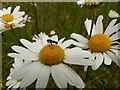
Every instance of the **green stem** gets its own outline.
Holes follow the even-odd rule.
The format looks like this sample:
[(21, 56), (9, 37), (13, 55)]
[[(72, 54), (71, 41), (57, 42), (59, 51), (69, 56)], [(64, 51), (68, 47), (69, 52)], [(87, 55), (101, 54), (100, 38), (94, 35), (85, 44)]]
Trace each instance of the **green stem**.
[(10, 26), (12, 31), (17, 40), (18, 43), (20, 43), (20, 42), (16, 34), (15, 33), (13, 28), (11, 24)]
[(32, 2), (34, 12), (35, 22), (35, 28), (37, 32), (38, 34), (39, 32), (39, 28), (38, 23), (37, 12), (36, 7), (34, 2)]
[(86, 73), (85, 80), (83, 81), (86, 81), (88, 77), (89, 73), (89, 65)]
[(97, 10), (95, 7), (95, 13), (94, 14), (92, 23), (90, 33), (89, 40), (91, 38), (93, 26), (94, 23), (96, 18), (95, 19)]

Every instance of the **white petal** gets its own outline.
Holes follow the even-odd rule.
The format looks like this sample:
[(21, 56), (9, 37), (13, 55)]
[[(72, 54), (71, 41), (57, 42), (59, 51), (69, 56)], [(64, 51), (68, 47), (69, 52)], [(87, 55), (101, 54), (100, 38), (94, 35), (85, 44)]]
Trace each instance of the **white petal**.
[(84, 49), (88, 48), (88, 44), (87, 43), (83, 43), (76, 41), (73, 40), (72, 43), (74, 45), (80, 47)]
[(120, 31), (118, 32), (117, 32), (110, 37), (111, 41), (117, 40), (120, 39), (119, 37), (120, 33)]
[(111, 46), (111, 49), (119, 49), (120, 45), (119, 43), (119, 45), (115, 45)]
[(1, 9), (0, 12), (0, 18), (3, 14), (3, 11)]
[(15, 89), (16, 88), (17, 89), (20, 85), (21, 82), (17, 82), (13, 87)]
[(105, 64), (107, 65), (111, 65), (112, 60), (111, 59), (106, 53), (103, 53), (104, 61)]
[(65, 51), (65, 55), (66, 59), (69, 58), (85, 58), (90, 56), (92, 54), (90, 52), (83, 50), (82, 49), (78, 47), (73, 47), (75, 48), (67, 49)]
[(16, 24), (15, 27), (12, 28), (17, 28), (25, 26), (25, 24)]
[(9, 89), (15, 85), (17, 81), (16, 82), (10, 85), (9, 86), (7, 89), (7, 90), (11, 90)]
[(105, 34), (109, 36), (111, 31), (113, 31), (113, 29), (112, 29), (117, 20), (118, 19), (113, 19), (109, 24), (106, 29), (105, 32)]
[(6, 86), (8, 86), (16, 83), (18, 81), (14, 80), (9, 80), (8, 82), (7, 80)]
[(118, 61), (118, 57), (113, 53), (109, 51), (106, 52), (113, 61), (114, 62), (118, 65), (120, 65)]
[(8, 14), (12, 13), (11, 12), (11, 7), (8, 7), (7, 10), (8, 10)]
[(81, 48), (76, 47), (71, 49), (66, 49), (65, 52), (65, 58), (64, 62), (66, 63), (80, 65), (92, 65), (93, 64), (92, 60), (86, 59), (83, 58), (87, 58), (92, 55), (91, 54), (91, 53), (87, 51), (82, 50)]
[(14, 68), (10, 68), (10, 73), (11, 71), (10, 76), (11, 74), (12, 73), (17, 70)]
[(42, 40), (43, 44), (43, 46), (47, 45), (48, 44), (47, 40), (51, 38), (47, 37), (49, 36), (45, 34), (45, 33), (43, 34), (39, 34), (39, 38)]
[[(90, 35), (90, 32), (92, 37), (95, 33), (96, 35), (95, 27), (96, 27), (94, 23), (92, 23), (92, 20), (90, 20), (86, 19), (85, 24), (85, 25), (88, 35)], [(92, 31), (91, 32), (91, 30), (92, 30)]]
[(63, 38), (58, 41), (58, 45), (61, 45), (63, 42), (65, 38)]
[(91, 27), (92, 23), (92, 20), (88, 20), (88, 17), (84, 23), (88, 34), (89, 36), (90, 34)]
[(50, 39), (54, 41), (57, 41), (58, 43), (58, 37), (59, 36), (55, 35), (50, 38)]
[(96, 31), (95, 30), (96, 34), (100, 34), (98, 33), (103, 34), (103, 22), (102, 24), (103, 16), (101, 15), (97, 18), (96, 25), (95, 29)]
[(4, 14), (8, 14), (8, 12), (6, 8), (3, 8), (3, 12)]
[(12, 24), (13, 23), (17, 24), (21, 22), (23, 18), (21, 17), (17, 19), (16, 19), (13, 21), (8, 23), (8, 24)]
[(35, 67), (36, 69), (40, 66), (40, 62), (32, 62), (32, 63), (20, 68), (20, 69), (17, 70), (12, 73), (12, 75), (11, 75), (13, 79), (19, 80), (24, 78), (24, 76), (30, 72), (35, 70), (36, 72)]
[(113, 41), (112, 44), (120, 45), (120, 42), (116, 41)]
[(23, 10), (22, 12), (18, 12), (15, 14), (13, 14), (15, 18), (16, 19), (17, 19), (23, 16), (25, 13)]
[(36, 53), (38, 53), (41, 49), (43, 47), (41, 43), (34, 43), (36, 42), (32, 43), (25, 39), (20, 39), (20, 42), (30, 50)]
[(120, 68), (120, 51), (119, 50), (111, 49), (110, 50), (115, 53), (117, 60), (117, 64)]
[(8, 76), (7, 79), (8, 80), (12, 79), (12, 77), (10, 76)]
[(25, 74), (21, 82), (20, 87), (20, 88), (24, 88), (28, 86), (36, 80), (39, 74), (39, 68), (40, 70), (39, 65), (34, 66), (36, 67), (31, 68), (32, 70), (26, 73)]
[(40, 72), (38, 76), (38, 79), (36, 84), (36, 88), (46, 88), (49, 78), (50, 74), (50, 67), (49, 66), (41, 65), (42, 66), (39, 71)]
[(92, 67), (93, 70), (97, 70), (99, 68), (103, 61), (103, 55), (100, 53), (99, 52), (96, 56), (96, 58)]
[(118, 57), (120, 55), (120, 51), (119, 50), (111, 49), (110, 50), (116, 54)]
[(64, 70), (60, 69), (61, 65), (54, 65), (56, 66), (52, 66), (51, 69), (51, 74), (56, 84), (59, 88), (67, 88), (67, 82), (65, 78), (65, 76), (64, 76), (62, 71)]
[(81, 43), (86, 43), (84, 44), (88, 43), (88, 40), (86, 38), (79, 34), (73, 33), (71, 34), (71, 38), (75, 39)]
[(13, 16), (14, 14), (18, 13), (18, 12), (20, 8), (20, 6), (18, 6), (13, 10), (13, 14), (12, 12)]
[[(16, 52), (18, 52), (18, 53), (9, 53), (8, 56), (15, 57), (16, 58), (26, 59), (26, 60), (38, 60), (39, 58), (38, 54), (35, 53), (30, 51), (28, 49), (25, 49), (26, 48), (20, 47), (20, 46), (12, 46), (12, 49), (15, 50)], [(18, 54), (19, 53), (19, 54)]]
[(20, 67), (18, 68), (22, 67), (23, 63), (23, 60), (21, 59), (15, 58), (14, 60), (16, 65), (18, 66), (16, 67)]
[(80, 58), (70, 58), (72, 59), (68, 59), (66, 60), (65, 58), (64, 62), (69, 64), (82, 65), (88, 65), (92, 66), (93, 62), (92, 60)]
[(60, 45), (62, 49), (64, 49), (71, 45), (73, 42), (73, 40), (67, 40), (65, 41)]
[(61, 71), (62, 69), (68, 83), (72, 85), (77, 87), (78, 88), (84, 88), (85, 87), (84, 83), (80, 77), (79, 77), (75, 71), (74, 71), (68, 66), (64, 64), (60, 64), (61, 66), (60, 65)]
[(15, 69), (19, 69), (18, 68), (16, 64), (17, 63), (12, 64), (12, 65)]

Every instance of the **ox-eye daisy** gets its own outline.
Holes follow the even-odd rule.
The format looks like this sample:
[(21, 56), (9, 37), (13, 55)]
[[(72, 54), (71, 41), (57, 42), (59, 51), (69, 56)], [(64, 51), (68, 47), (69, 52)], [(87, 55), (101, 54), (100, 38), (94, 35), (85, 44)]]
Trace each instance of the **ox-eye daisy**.
[(31, 17), (30, 17), (27, 15), (25, 15), (22, 20), (21, 23), (22, 24), (23, 22), (23, 24), (27, 22), (27, 21), (30, 22), (31, 22)]
[(20, 86), (20, 88), (24, 88), (28, 86), (32, 83), (37, 79), (36, 86), (36, 88), (46, 88), (49, 79), (50, 73), (53, 78), (58, 88), (67, 88), (67, 83), (68, 83), (78, 88), (83, 88), (85, 87), (83, 82), (81, 78), (68, 66), (63, 63), (65, 63), (83, 65), (92, 65), (92, 62), (85, 58), (88, 58), (91, 54), (90, 52), (82, 50), (82, 49), (77, 47), (70, 49), (66, 48), (74, 41), (72, 40), (70, 40), (64, 41), (64, 38), (58, 41), (58, 37), (59, 36), (55, 35), (49, 38), (46, 34), (42, 33), (38, 35), (40, 36), (35, 36), (33, 39), (36, 41), (32, 43), (27, 40), (23, 39), (20, 40), (20, 41), (26, 48), (19, 46), (12, 46), (12, 49), (18, 53), (9, 53), (8, 56), (15, 58), (23, 59), (24, 61), (28, 62), (30, 62), (17, 70), (14, 71), (11, 75), (12, 79), (19, 81), (21, 81)]
[[(15, 8), (12, 13), (11, 10), (12, 12), (11, 7), (6, 8), (8, 9), (4, 8), (1, 10), (0, 11), (0, 21), (2, 24), (2, 28), (0, 28), (1, 32), (2, 30), (6, 30), (11, 29), (11, 25), (13, 28), (24, 26), (24, 24), (21, 25), (20, 22), (22, 21), (23, 17), (23, 15), (26, 13), (23, 11), (18, 11), (20, 10), (20, 6), (19, 6), (15, 7)], [(19, 24), (20, 24), (20, 25), (19, 26)]]
[[(120, 53), (120, 49), (118, 47), (120, 46), (120, 42), (117, 40), (119, 39), (118, 34), (120, 34), (120, 30), (119, 32), (120, 26), (119, 28), (120, 23), (119, 23), (115, 25), (115, 24), (117, 20), (117, 19), (112, 20), (104, 32), (103, 29), (103, 22), (102, 24), (103, 17), (101, 14), (97, 19), (96, 24), (93, 24), (93, 27), (92, 24), (92, 20), (88, 20), (88, 18), (85, 22), (85, 26), (87, 30), (87, 32), (90, 37), (90, 39), (87, 39), (81, 35), (73, 33), (72, 35), (71, 33), (71, 37), (77, 40), (78, 42), (72, 44), (74, 44), (78, 46), (84, 48), (82, 49), (86, 49), (90, 52), (92, 52), (92, 54), (90, 58), (91, 59), (95, 62), (92, 67), (92, 69), (96, 70), (97, 69), (98, 69), (100, 65), (104, 62), (106, 65), (110, 65), (112, 61), (116, 63), (116, 64), (120, 66), (120, 56), (118, 54)], [(91, 37), (90, 35), (91, 27), (92, 29)]]

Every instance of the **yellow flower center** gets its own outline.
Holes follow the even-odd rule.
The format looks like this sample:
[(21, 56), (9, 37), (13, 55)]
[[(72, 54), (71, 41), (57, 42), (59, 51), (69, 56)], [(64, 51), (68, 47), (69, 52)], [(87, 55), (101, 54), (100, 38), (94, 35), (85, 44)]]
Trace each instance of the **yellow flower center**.
[(13, 28), (15, 25), (14, 23), (11, 24), (5, 24), (5, 26), (3, 26), (7, 29), (10, 29), (12, 25)]
[(5, 14), (2, 16), (2, 20), (6, 21), (7, 22), (13, 21), (14, 17), (13, 15), (9, 14)]
[(88, 46), (92, 51), (97, 52), (104, 52), (110, 49), (111, 44), (111, 40), (110, 39), (107, 35), (101, 34), (96, 34), (94, 35), (90, 38), (88, 42)]
[(56, 45), (48, 45), (44, 46), (41, 50), (39, 54), (39, 58), (42, 63), (46, 65), (51, 65), (49, 66), (54, 65), (61, 63), (64, 59), (64, 55), (65, 57), (64, 51), (60, 46)]
[(26, 23), (26, 20), (24, 19), (23, 18), (21, 22)]

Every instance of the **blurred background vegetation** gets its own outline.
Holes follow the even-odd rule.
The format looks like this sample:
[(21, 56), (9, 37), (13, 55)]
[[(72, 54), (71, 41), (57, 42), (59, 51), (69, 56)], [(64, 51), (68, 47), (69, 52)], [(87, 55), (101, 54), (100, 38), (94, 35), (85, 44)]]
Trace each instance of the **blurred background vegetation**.
[[(63, 38), (64, 36), (67, 40), (68, 39), (70, 38), (70, 34), (74, 32), (74, 33), (78, 33), (83, 35), (87, 37), (86, 30), (84, 24), (85, 19), (88, 18), (94, 20), (94, 23), (96, 19), (100, 14), (104, 16), (104, 21), (103, 19), (104, 26), (104, 30), (106, 27), (112, 19), (108, 16), (109, 11), (112, 9), (119, 13), (120, 15), (120, 10), (118, 9), (120, 5), (120, 3), (113, 3), (109, 2), (105, 3), (101, 3), (100, 5), (96, 6), (88, 7), (90, 6), (84, 6), (81, 8), (75, 3), (77, 2), (72, 2), (68, 3), (62, 2), (56, 3), (58, 2), (51, 3), (53, 2), (37, 2), (33, 4), (34, 3), (26, 2), (4, 2), (2, 3), (2, 7), (6, 8), (10, 6), (14, 9), (17, 5), (20, 5), (21, 7), (20, 11), (24, 11), (31, 17), (31, 22), (26, 24), (26, 26), (21, 28), (15, 29), (14, 32), (15, 30), (14, 34), (11, 30), (3, 32), (2, 35), (2, 56), (0, 56), (0, 60), (2, 60), (2, 78), (1, 82), (6, 89), (5, 85), (7, 76), (9, 75), (10, 71), (9, 71), (12, 66), (13, 62), (14, 62), (13, 59), (7, 56), (7, 53), (12, 52), (14, 51), (11, 48), (12, 45), (21, 45), (18, 40), (22, 38), (28, 39), (28, 40), (32, 41), (32, 36), (41, 32), (46, 32), (44, 33), (49, 34), (51, 30), (54, 30), (59, 37), (59, 38)], [(116, 88), (120, 88), (120, 68), (114, 63), (111, 64), (113, 65), (107, 66), (103, 64), (98, 70), (94, 71), (90, 68), (89, 69), (88, 75), (86, 79), (86, 72), (84, 72), (83, 67), (84, 66), (77, 66), (71, 65), (71, 66), (81, 77), (84, 81), (86, 86), (85, 88), (99, 88), (104, 90), (106, 88), (111, 88), (111, 90), (115, 89)], [(47, 87), (50, 88), (57, 88), (51, 77), (50, 79)], [(34, 87), (35, 83), (28, 87)], [(68, 87), (73, 89), (75, 87), (69, 86)], [(118, 23), (120, 19), (119, 17), (118, 21)], [(16, 36), (14, 35), (15, 33), (16, 35)]]

